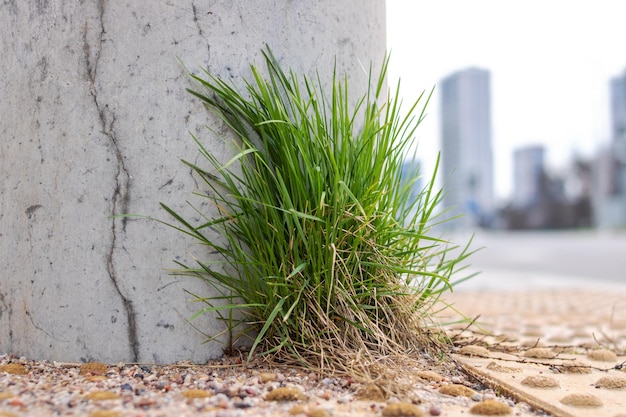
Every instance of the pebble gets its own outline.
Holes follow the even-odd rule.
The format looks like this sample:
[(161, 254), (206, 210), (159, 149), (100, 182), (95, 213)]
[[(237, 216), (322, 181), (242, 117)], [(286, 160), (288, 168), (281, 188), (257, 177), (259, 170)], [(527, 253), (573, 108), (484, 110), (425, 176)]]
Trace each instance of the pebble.
[(438, 405), (432, 404), (429, 409), (429, 414), (432, 416), (440, 416), (442, 412), (441, 408)]
[(254, 406), (253, 405), (249, 400), (241, 400), (243, 401), (234, 402), (233, 405), (235, 408), (244, 409), (250, 408)]
[[(356, 394), (364, 389), (361, 382), (347, 377), (339, 377), (288, 368), (270, 369), (264, 367), (248, 368), (229, 365), (225, 367), (216, 362), (216, 367), (186, 364), (159, 366), (117, 364), (109, 365), (105, 375), (90, 379), (79, 375), (80, 365), (27, 361), (6, 355), (0, 357), (0, 365), (19, 363), (31, 372), (25, 375), (0, 374), (0, 392), (9, 392), (13, 397), (2, 400), (2, 407), (10, 401), (26, 415), (32, 415), (68, 417), (72, 415), (90, 416), (94, 410), (109, 410), (121, 416), (141, 417), (210, 415), (224, 417), (237, 417), (285, 415), (285, 411), (298, 405), (304, 406), (305, 417), (333, 417), (363, 406), (363, 415), (375, 414), (381, 416), (383, 409), (399, 402), (409, 400), (401, 409), (387, 408), (386, 416), (399, 412), (418, 416), (419, 408), (424, 415), (437, 416), (445, 414), (445, 403), (456, 399), (441, 399), (434, 388), (440, 383), (425, 381), (427, 392), (415, 390), (414, 394), (421, 393), (435, 395), (422, 402), (409, 397), (391, 399), (374, 397), (362, 398)], [(288, 389), (277, 402), (267, 401), (267, 394), (282, 388)], [(183, 392), (207, 392), (206, 398), (190, 395), (188, 399)], [(448, 381), (464, 382), (463, 377), (449, 378), (442, 377)], [(100, 392), (91, 399), (85, 395), (90, 392)], [(411, 404), (420, 404), (416, 409)]]
[(216, 412), (215, 416), (218, 417), (238, 417), (242, 415), (240, 411), (238, 410), (223, 410)]
[(337, 397), (337, 402), (340, 404), (345, 404), (350, 402), (351, 400), (352, 402), (352, 396), (350, 395), (339, 395), (341, 396)]
[(323, 378), (321, 382), (322, 382), (322, 384), (326, 386), (333, 385), (335, 382), (336, 381), (332, 378)]

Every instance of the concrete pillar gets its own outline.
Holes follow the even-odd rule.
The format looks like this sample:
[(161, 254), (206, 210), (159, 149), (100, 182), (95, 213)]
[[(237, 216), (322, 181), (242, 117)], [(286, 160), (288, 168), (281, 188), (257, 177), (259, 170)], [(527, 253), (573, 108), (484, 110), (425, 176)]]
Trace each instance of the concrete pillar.
[[(218, 124), (185, 89), (192, 85), (180, 61), (191, 71), (203, 67), (240, 85), (251, 61), (261, 63), (260, 52), (267, 42), (279, 60), (297, 71), (330, 73), (335, 55), (339, 72), (350, 72), (353, 86), (366, 84), (361, 64), (380, 63), (385, 51), (384, 0), (329, 0), (307, 1), (277, 0), (196, 2), (189, 0), (147, 1), (92, 0), (76, 2), (58, 0), (28, 1), (7, 0), (0, 5), (0, 26), (4, 28), (0, 49), (0, 256), (0, 353), (13, 353), (35, 359), (70, 361), (132, 361), (166, 363), (184, 359), (199, 362), (221, 355), (221, 343), (202, 344), (204, 337), (186, 321), (200, 306), (191, 303), (184, 289), (203, 295), (211, 293), (204, 282), (170, 275), (166, 269), (174, 267), (174, 259), (190, 260), (189, 253), (205, 256), (193, 241), (162, 225), (144, 220), (111, 218), (116, 213), (136, 213), (167, 219), (158, 202), (183, 210), (197, 184), (179, 159), (193, 160), (197, 155), (189, 130), (203, 138), (215, 152), (228, 158), (229, 148), (203, 128), (207, 124)], [(192, 323), (209, 334), (224, 328), (216, 318), (204, 316)]]

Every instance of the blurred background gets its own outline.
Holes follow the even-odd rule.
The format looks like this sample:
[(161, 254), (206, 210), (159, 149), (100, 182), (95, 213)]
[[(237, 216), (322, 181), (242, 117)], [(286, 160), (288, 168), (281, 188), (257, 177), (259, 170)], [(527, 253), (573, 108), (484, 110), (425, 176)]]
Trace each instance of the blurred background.
[(416, 155), (407, 159), (407, 172), (418, 166), (427, 180), (440, 151), (439, 185), (446, 193), (441, 207), (447, 216), (463, 216), (447, 224), (448, 232), (458, 239), (475, 234), (475, 247), (486, 247), (471, 258), (472, 267), (484, 272), (472, 285), (517, 287), (544, 285), (601, 284), (626, 286), (626, 51), (623, 27), (626, 3), (604, 0), (590, 2), (546, 1), (503, 2), (496, 0), (442, 0), (435, 2), (414, 2), (387, 0), (387, 44), (391, 54), (390, 85), (400, 78), (402, 95), (407, 106), (423, 92), (432, 94), (425, 120), (418, 130)]

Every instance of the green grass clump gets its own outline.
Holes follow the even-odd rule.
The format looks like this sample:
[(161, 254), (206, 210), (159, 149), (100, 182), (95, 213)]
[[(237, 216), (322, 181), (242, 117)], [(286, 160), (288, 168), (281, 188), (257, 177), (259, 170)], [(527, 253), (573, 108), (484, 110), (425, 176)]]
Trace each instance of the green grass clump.
[[(197, 209), (205, 221), (195, 225), (162, 203), (163, 207), (177, 220), (177, 228), (220, 255), (220, 261), (197, 260), (197, 266), (182, 265), (178, 273), (202, 278), (219, 292), (215, 297), (197, 299), (207, 304), (198, 314), (215, 313), (229, 320), (229, 329), (236, 338), (245, 333), (252, 334), (251, 351), (322, 368), (348, 367), (348, 358), (370, 360), (390, 355), (411, 353), (424, 347), (426, 322), (429, 310), (443, 290), (451, 289), (451, 276), (467, 252), (467, 247), (450, 260), (448, 243), (430, 235), (431, 219), (442, 194), (433, 189), (434, 175), (416, 199), (412, 192), (417, 178), (402, 178), (402, 164), (413, 143), (415, 129), (423, 119), (428, 98), (423, 94), (404, 115), (398, 93), (390, 95), (385, 88), (386, 58), (377, 80), (370, 74), (368, 92), (354, 105), (350, 105), (347, 78), (334, 75), (328, 90), (319, 76), (311, 78), (282, 70), (269, 49), (264, 54), (265, 72), (251, 65), (253, 77), (242, 91), (207, 72), (204, 77), (191, 75), (202, 87), (191, 93), (203, 101), (236, 134), (234, 158), (222, 164), (197, 137), (193, 137), (207, 166), (185, 162), (206, 183), (206, 190), (197, 193), (201, 201), (210, 201), (220, 214), (214, 218)], [(216, 231), (222, 236), (219, 242), (208, 237)]]

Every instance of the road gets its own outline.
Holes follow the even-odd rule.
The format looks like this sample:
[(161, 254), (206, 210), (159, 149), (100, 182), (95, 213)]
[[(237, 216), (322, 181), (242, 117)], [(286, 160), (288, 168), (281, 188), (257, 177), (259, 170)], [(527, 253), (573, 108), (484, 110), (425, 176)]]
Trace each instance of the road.
[[(570, 231), (562, 232), (492, 232), (476, 231), (472, 247), (481, 249), (468, 259), (471, 271), (481, 271), (480, 275), (460, 285), (458, 289), (523, 289), (551, 287), (561, 288), (584, 287), (597, 287), (626, 289), (626, 232)], [(459, 244), (467, 241), (468, 235), (454, 235), (449, 238)]]

